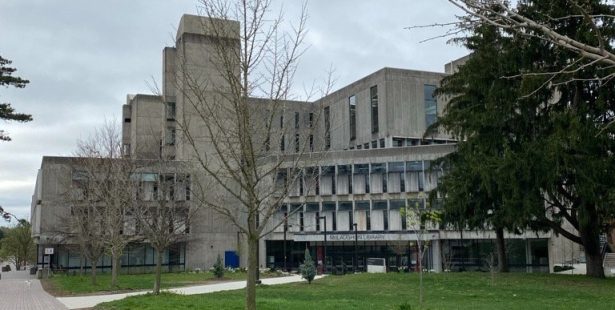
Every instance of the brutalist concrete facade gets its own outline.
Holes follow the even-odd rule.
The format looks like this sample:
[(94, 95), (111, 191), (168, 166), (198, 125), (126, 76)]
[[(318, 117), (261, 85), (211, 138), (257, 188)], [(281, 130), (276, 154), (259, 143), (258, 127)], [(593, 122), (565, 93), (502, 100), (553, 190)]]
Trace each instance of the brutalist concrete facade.
[[(424, 203), (424, 197), (436, 184), (442, 172), (429, 168), (430, 162), (455, 150), (455, 142), (448, 133), (440, 132), (425, 135), (426, 128), (444, 111), (447, 102), (432, 95), (443, 77), (466, 60), (462, 59), (446, 64), (446, 73), (384, 68), (313, 102), (286, 101), (284, 112), (277, 116), (282, 127), (291, 127), (281, 141), (271, 141), (271, 153), (293, 156), (295, 144), (310, 141), (310, 153), (321, 158), (318, 164), (304, 167), (318, 172), (317, 180), (303, 180), (285, 200), (274, 221), (280, 222), (289, 214), (290, 227), (280, 226), (260, 242), (260, 267), (281, 267), (283, 257), (293, 256), (293, 247), (310, 248), (323, 266), (327, 262), (327, 270), (332, 272), (349, 265), (361, 265), (368, 256), (385, 258), (397, 268), (416, 266), (416, 250), (408, 243), (415, 239), (416, 228), (405, 222), (402, 209), (409, 205)], [(122, 111), (124, 155), (129, 158), (153, 160), (160, 159), (188, 162), (194, 159), (194, 148), (186, 142), (184, 130), (195, 132), (202, 130), (190, 102), (197, 99), (185, 76), (206, 86), (202, 91), (205, 96), (213, 96), (214, 92), (228, 87), (216, 64), (216, 45), (223, 41), (231, 50), (239, 48), (239, 23), (184, 14), (178, 28), (175, 46), (163, 48), (163, 68), (162, 95), (129, 95)], [(245, 246), (241, 236), (229, 220), (207, 208), (200, 208), (184, 244), (182, 257), (185, 268), (209, 268), (217, 257), (230, 250), (239, 254), (241, 265), (245, 265)], [(71, 184), (59, 180), (70, 177), (70, 169), (58, 159), (45, 158), (41, 166), (32, 205), (33, 233), (40, 245), (53, 244), (54, 214), (66, 213), (59, 193)], [(437, 271), (443, 269), (445, 253), (453, 255), (463, 249), (468, 240), (489, 241), (495, 238), (493, 231), (471, 232), (450, 231), (434, 225), (429, 229), (427, 238), (431, 243), (425, 265)], [(528, 234), (506, 236), (517, 241), (524, 250), (523, 270), (546, 269), (558, 262), (549, 261), (554, 242), (547, 243), (552, 234)], [(354, 223), (364, 249), (361, 262), (347, 248), (354, 246)], [(252, 98), (255, 118), (259, 115), (260, 99)], [(211, 23), (215, 23), (223, 33), (211, 33)], [(324, 225), (329, 227), (329, 240), (324, 244)], [(212, 146), (204, 142), (197, 147), (204, 152)], [(475, 260), (471, 266), (480, 268), (485, 263)], [(280, 253), (283, 243), (289, 247), (288, 253)], [(296, 258), (286, 267), (297, 267)], [(325, 246), (331, 255), (324, 260)], [(190, 128), (180, 128), (177, 124), (189, 124)], [(399, 244), (406, 248), (402, 251), (395, 251)], [(533, 245), (540, 249), (538, 254), (531, 249)], [(192, 171), (193, 177), (198, 178), (198, 171)], [(327, 216), (326, 223), (317, 217)]]

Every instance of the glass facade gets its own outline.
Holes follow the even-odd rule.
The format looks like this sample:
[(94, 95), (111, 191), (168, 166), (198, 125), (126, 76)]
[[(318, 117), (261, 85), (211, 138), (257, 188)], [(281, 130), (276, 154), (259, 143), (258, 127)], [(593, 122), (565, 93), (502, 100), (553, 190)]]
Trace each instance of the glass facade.
[(424, 91), (425, 113), (425, 124), (426, 128), (436, 122), (437, 118), (437, 101), (434, 95), (434, 92), (437, 86), (431, 85), (424, 85)]
[[(312, 195), (340, 195), (363, 194), (404, 193), (416, 193), (431, 190), (436, 187), (440, 178), (443, 174), (442, 169), (430, 169), (431, 161), (425, 160), (421, 161), (361, 163), (332, 166), (308, 167), (305, 171), (310, 171), (305, 178), (293, 185), (290, 196)], [(282, 181), (279, 174), (275, 185), (281, 189), (286, 183)]]
[(350, 136), (350, 140), (352, 141), (356, 139), (356, 108), (357, 104), (356, 101), (356, 97), (357, 96), (353, 95), (348, 98), (349, 114)]
[(328, 106), (324, 108), (324, 116), (325, 136), (325, 150), (329, 150), (331, 146), (331, 132), (330, 134), (331, 129), (330, 122), (330, 106), (329, 108)]
[(377, 133), (379, 130), (378, 108), (378, 90), (377, 86), (374, 86), (370, 88), (370, 97), (371, 113), (371, 117), (372, 133)]
[[(124, 273), (136, 273), (151, 272), (156, 264), (156, 252), (149, 244), (139, 243), (133, 243), (126, 246), (120, 259), (120, 263)], [(51, 267), (58, 272), (75, 272), (79, 270), (82, 264), (86, 271), (91, 268), (92, 262), (86, 258), (81, 256), (77, 247), (73, 246), (59, 245), (55, 247), (55, 254), (51, 256)], [(185, 270), (185, 243), (176, 243), (168, 248), (163, 254), (162, 264), (164, 271), (181, 271)], [(112, 263), (110, 255), (103, 255), (96, 265), (101, 272), (110, 272)], [(43, 251), (43, 246), (38, 246), (38, 265), (43, 265), (44, 258)]]

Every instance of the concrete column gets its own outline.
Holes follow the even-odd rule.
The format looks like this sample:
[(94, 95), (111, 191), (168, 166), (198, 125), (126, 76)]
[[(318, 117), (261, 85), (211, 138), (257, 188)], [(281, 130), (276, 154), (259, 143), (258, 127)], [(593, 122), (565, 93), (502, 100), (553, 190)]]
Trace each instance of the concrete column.
[(441, 253), (442, 253), (440, 240), (432, 240), (432, 264), (434, 271), (438, 273), (442, 272), (442, 257)]
[(263, 238), (262, 237), (259, 241), (259, 268), (265, 268), (267, 265), (266, 256), (266, 252), (265, 239)]

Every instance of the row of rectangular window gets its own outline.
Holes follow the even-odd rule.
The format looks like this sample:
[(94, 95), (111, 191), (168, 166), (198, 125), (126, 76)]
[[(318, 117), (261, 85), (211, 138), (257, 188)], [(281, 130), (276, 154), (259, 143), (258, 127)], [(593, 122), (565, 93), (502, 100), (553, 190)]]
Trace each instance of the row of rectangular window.
[[(300, 138), (300, 134), (296, 133), (295, 135), (294, 144), (295, 148), (295, 152), (299, 153), (301, 149)], [(314, 138), (312, 134), (311, 133), (308, 137), (308, 143), (309, 151), (312, 152), (314, 151)], [(281, 136), (280, 139), (280, 151), (285, 153), (286, 149), (285, 137)], [(268, 150), (267, 146), (268, 146), (269, 142), (267, 141), (265, 142), (266, 150)]]
[[(173, 173), (158, 174), (156, 173), (138, 173), (130, 176), (135, 183), (135, 198), (145, 201), (158, 200), (162, 198), (173, 201), (191, 201), (191, 178), (189, 174)], [(90, 174), (83, 170), (74, 170), (72, 176), (76, 198), (79, 200), (85, 199), (88, 191), (88, 181), (91, 177)], [(93, 182), (102, 182), (100, 179)]]
[(363, 231), (380, 231), (416, 229), (418, 227), (408, 227), (406, 215), (414, 209), (425, 209), (425, 201), (417, 199), (407, 200), (352, 201), (332, 202), (297, 204), (290, 204), (282, 206), (279, 210), (277, 220), (284, 220), (283, 229), (295, 228), (291, 231), (321, 231), (326, 217), (327, 231), (348, 231), (353, 230), (353, 225), (357, 223), (357, 229)]
[[(307, 122), (308, 128), (312, 128), (314, 125), (314, 112), (310, 112), (306, 114), (307, 116)], [(299, 130), (300, 126), (300, 112), (294, 112), (294, 128)], [(284, 115), (280, 115), (280, 128), (284, 128)]]
[(420, 192), (434, 188), (443, 172), (441, 169), (430, 170), (431, 161), (410, 161), (408, 162), (397, 162), (345, 165), (314, 167), (304, 168), (296, 179), (296, 183), (292, 184), (288, 183), (289, 170), (285, 169), (279, 169), (276, 178), (276, 187), (281, 189), (288, 187), (287, 192), (289, 196), (340, 195), (356, 194), (385, 193)]
[[(357, 150), (364, 149), (370, 149), (370, 144), (372, 149), (380, 148), (385, 148), (385, 139), (383, 138), (380, 139), (371, 141), (371, 143), (367, 143), (356, 145), (356, 148)], [(352, 150), (355, 149), (355, 147), (353, 146), (349, 148)]]

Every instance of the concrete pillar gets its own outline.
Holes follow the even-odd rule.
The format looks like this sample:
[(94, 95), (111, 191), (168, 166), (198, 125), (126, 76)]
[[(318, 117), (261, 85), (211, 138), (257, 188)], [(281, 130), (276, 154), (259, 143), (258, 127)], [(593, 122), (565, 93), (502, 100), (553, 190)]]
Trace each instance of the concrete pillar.
[(441, 244), (440, 240), (432, 240), (432, 262), (433, 270), (438, 273), (442, 272), (442, 255)]
[(265, 268), (267, 265), (266, 256), (266, 252), (265, 239), (263, 238), (262, 237), (259, 241), (259, 268)]

